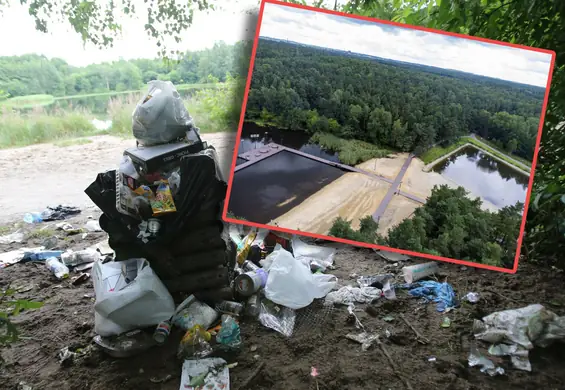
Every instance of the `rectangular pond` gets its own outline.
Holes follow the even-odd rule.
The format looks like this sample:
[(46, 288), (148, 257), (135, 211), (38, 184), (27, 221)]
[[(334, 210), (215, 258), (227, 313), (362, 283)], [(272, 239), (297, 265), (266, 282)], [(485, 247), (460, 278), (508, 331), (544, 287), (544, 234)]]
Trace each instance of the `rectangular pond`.
[(287, 151), (283, 151), (242, 169), (234, 174), (228, 209), (235, 217), (243, 218), (250, 222), (266, 224), (287, 212), (298, 205), (325, 186), (346, 173), (338, 168)]
[(474, 147), (469, 146), (450, 156), (433, 167), (433, 171), (437, 172), (491, 203), (500, 208), (514, 205), (518, 202), (525, 203), (529, 179), (529, 175), (521, 173)]

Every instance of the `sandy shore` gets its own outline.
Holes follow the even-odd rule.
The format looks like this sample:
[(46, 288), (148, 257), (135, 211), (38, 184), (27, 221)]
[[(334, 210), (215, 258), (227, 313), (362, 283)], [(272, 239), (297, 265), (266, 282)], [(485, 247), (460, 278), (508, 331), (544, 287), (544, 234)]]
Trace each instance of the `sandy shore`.
[(364, 170), (370, 172), (375, 173), (390, 179), (394, 180), (399, 172), (403, 164), (408, 157), (408, 153), (391, 154), (390, 158), (386, 158), (372, 159), (362, 163), (356, 166), (356, 167)]
[(271, 224), (275, 223), (280, 227), (313, 233), (327, 235), (335, 219), (340, 216), (353, 221), (352, 225), (356, 230), (359, 226), (359, 219), (372, 214), (377, 208), (391, 185), (387, 183), (359, 173), (347, 173), (342, 176), (305, 200), (299, 205), (275, 220)]

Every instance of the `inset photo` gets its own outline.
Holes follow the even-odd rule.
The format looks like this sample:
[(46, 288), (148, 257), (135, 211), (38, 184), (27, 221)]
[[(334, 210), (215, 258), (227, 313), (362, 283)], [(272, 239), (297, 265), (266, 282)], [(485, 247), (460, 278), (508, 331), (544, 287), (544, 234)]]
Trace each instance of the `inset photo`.
[(551, 77), (555, 55), (550, 51), (421, 28), (266, 0), (262, 6), (224, 213), (225, 221), (365, 246), (373, 246), (416, 256), (508, 272), (516, 270)]

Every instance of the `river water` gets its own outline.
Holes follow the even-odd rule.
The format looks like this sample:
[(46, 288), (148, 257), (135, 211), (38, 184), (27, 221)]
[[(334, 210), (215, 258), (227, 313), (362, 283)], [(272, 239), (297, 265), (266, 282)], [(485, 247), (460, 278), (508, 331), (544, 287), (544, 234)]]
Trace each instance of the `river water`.
[(522, 174), (484, 153), (475, 147), (470, 146), (461, 150), (433, 167), (433, 171), (440, 173), (447, 178), (462, 186), (478, 196), (492, 203), (499, 208), (516, 204), (516, 202), (525, 203), (526, 194), (529, 181), (529, 175)]

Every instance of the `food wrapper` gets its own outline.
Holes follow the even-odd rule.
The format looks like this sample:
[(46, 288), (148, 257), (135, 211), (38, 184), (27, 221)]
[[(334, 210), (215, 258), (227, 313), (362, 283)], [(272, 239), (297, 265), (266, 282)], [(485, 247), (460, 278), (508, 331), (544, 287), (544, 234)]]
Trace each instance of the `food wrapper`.
[(141, 185), (141, 186), (137, 188), (134, 192), (138, 195), (150, 200), (152, 200), (156, 197), (155, 196), (152, 190), (146, 185)]
[(171, 191), (167, 181), (162, 181), (157, 187), (155, 196), (151, 202), (151, 206), (154, 214), (152, 215), (157, 216), (177, 211)]

